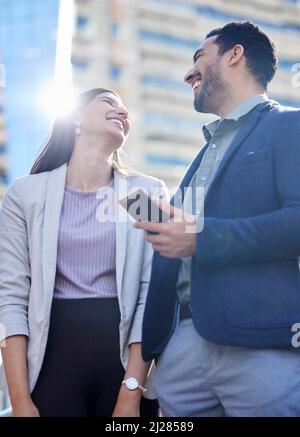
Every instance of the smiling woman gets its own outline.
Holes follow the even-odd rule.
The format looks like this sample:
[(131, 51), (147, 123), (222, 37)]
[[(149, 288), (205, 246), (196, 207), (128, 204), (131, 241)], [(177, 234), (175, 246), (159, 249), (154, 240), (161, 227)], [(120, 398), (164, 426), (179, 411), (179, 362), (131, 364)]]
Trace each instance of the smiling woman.
[(130, 126), (127, 111), (118, 95), (111, 91), (103, 88), (96, 88), (82, 93), (78, 98), (71, 111), (69, 107), (68, 115), (63, 117), (57, 117), (53, 124), (51, 131), (45, 145), (34, 163), (31, 170), (31, 174), (40, 173), (46, 171), (50, 171), (69, 161), (81, 134), (77, 135), (83, 128), (85, 134), (97, 133), (107, 135), (108, 123), (108, 118), (114, 119), (114, 125), (118, 125), (123, 135), (114, 135), (112, 131), (110, 132), (117, 142), (112, 148), (112, 165), (114, 169), (126, 173), (126, 166), (122, 163), (118, 149), (121, 147), (129, 132)]
[[(56, 119), (47, 141), (32, 167), (31, 174), (13, 182), (6, 192), (0, 212), (0, 323), (7, 327), (0, 340), (7, 340), (2, 352), (5, 371), (0, 367), (0, 390), (9, 391), (14, 416), (124, 416), (157, 416), (158, 405), (151, 392), (147, 379), (150, 363), (143, 362), (141, 354), (142, 320), (149, 283), (153, 250), (141, 232), (108, 213), (115, 210), (120, 186), (124, 195), (137, 187), (166, 196), (166, 189), (161, 181), (128, 169), (120, 160), (119, 153), (129, 133), (130, 125), (127, 109), (118, 95), (108, 89), (95, 88), (80, 95), (73, 109), (67, 117)], [(97, 212), (105, 197), (108, 212), (104, 220), (99, 220)]]

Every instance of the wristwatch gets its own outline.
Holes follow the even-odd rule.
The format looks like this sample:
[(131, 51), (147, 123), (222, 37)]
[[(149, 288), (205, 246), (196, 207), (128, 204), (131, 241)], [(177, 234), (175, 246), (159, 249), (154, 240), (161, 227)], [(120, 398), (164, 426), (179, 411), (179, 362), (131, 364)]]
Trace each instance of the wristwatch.
[(140, 389), (143, 393), (147, 391), (147, 389), (143, 387), (135, 377), (130, 377), (122, 381), (122, 385), (123, 383), (128, 389), (132, 391), (135, 390)]

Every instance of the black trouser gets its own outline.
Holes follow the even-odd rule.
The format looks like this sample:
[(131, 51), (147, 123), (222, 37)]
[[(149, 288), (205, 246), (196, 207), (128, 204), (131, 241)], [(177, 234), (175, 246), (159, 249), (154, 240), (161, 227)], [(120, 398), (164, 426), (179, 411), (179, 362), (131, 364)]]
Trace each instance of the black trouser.
[[(43, 365), (36, 385), (32, 394), (32, 398), (42, 417), (111, 416), (116, 402), (118, 393), (124, 376), (124, 371), (120, 359), (119, 330), (120, 313), (117, 298), (89, 298), (87, 299), (53, 299), (48, 340)], [(141, 416), (156, 416), (158, 408), (157, 402), (141, 398)]]

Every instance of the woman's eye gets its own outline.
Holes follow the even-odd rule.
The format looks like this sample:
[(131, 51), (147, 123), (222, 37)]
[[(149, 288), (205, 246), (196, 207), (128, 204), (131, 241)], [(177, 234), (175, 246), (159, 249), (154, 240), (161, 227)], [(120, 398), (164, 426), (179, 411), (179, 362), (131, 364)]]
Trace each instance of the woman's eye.
[(111, 100), (107, 99), (104, 99), (102, 100), (108, 103), (112, 106), (113, 106), (113, 102)]

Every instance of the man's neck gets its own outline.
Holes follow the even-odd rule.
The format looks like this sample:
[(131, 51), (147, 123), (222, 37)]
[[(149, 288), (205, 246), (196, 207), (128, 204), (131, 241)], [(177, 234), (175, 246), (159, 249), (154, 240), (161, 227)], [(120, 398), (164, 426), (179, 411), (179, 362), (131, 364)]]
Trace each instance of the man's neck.
[(251, 98), (259, 95), (263, 96), (266, 95), (265, 91), (260, 89), (258, 89), (252, 91), (248, 93), (245, 93), (235, 96), (227, 101), (226, 103), (226, 100), (220, 109), (219, 108), (218, 114), (222, 119), (226, 117), (240, 105)]

